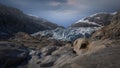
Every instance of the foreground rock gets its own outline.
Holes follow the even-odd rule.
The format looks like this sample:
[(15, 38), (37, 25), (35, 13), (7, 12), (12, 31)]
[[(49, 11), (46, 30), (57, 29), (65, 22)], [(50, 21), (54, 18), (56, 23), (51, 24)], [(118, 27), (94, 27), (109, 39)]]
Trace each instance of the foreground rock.
[[(70, 55), (69, 58), (66, 58), (70, 61), (65, 60), (65, 61), (61, 63), (60, 62), (60, 60), (56, 63), (60, 63), (59, 65), (54, 65), (54, 68), (102, 68), (100, 67), (105, 68), (119, 68), (120, 66), (119, 67), (120, 63), (120, 58), (119, 60), (120, 54), (119, 56), (120, 50), (120, 46), (119, 44), (120, 40), (110, 40), (108, 39), (104, 40), (100, 40), (94, 41), (83, 39), (77, 39), (74, 43), (74, 50), (78, 56), (70, 58)], [(68, 56), (64, 57), (64, 60), (66, 57)]]
[(64, 64), (61, 62), (66, 61), (66, 62), (63, 62), (66, 63), (68, 61), (69, 61), (68, 58), (71, 59), (74, 57), (75, 57), (75, 53), (73, 53), (73, 50), (71, 42), (58, 41), (58, 40), (48, 38), (44, 36), (34, 37), (33, 37), (28, 34), (21, 32), (20, 32), (15, 35), (16, 36), (8, 40), (11, 42), (18, 43), (18, 44), (22, 43), (23, 45), (27, 47), (30, 53), (29, 52), (29, 57), (32, 57), (27, 61), (29, 62), (25, 65), (20, 67), (25, 68), (39, 68), (43, 67), (44, 68), (51, 67), (51, 68), (55, 65)]
[(77, 51), (75, 47), (75, 49), (78, 54), (78, 56), (73, 59), (72, 59), (71, 63), (70, 63), (67, 65), (60, 67), (61, 68), (68, 68), (66, 67), (71, 68), (102, 68), (100, 67), (105, 68), (119, 68), (120, 62), (120, 58), (119, 60), (120, 54), (119, 56), (120, 51), (120, 47), (118, 42), (120, 42), (120, 40), (108, 40), (100, 41), (102, 40), (98, 41), (94, 41), (87, 45), (85, 45), (87, 46), (83, 48), (81, 40), (79, 41), (78, 39), (78, 43), (75, 43), (77, 44), (73, 46), (77, 46), (81, 48), (78, 50), (77, 48)]
[(20, 67), (25, 68), (52, 68), (60, 65), (61, 66), (65, 64), (71, 59), (76, 56), (74, 52), (73, 54), (73, 49), (70, 44), (68, 44), (64, 46), (46, 46), (38, 50), (30, 50), (29, 56), (30, 54), (31, 58), (31, 59), (27, 61), (29, 62), (25, 65)]
[(64, 42), (58, 41), (54, 39), (49, 39), (49, 38), (45, 36), (40, 36), (39, 34), (39, 37), (34, 37), (29, 34), (23, 32), (20, 32), (16, 33), (14, 37), (8, 40), (12, 42), (22, 43), (23, 44), (30, 49), (40, 49), (46, 46), (60, 46), (64, 45)]
[(29, 53), (27, 49), (24, 45), (20, 44), (17, 44), (9, 42), (4, 41), (0, 41), (0, 68), (14, 68), (20, 65), (23, 65), (27, 60)]

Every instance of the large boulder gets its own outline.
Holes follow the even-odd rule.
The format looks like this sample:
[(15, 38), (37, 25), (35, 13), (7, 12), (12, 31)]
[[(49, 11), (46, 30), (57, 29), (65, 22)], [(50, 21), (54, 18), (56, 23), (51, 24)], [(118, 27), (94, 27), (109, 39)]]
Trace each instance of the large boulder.
[[(120, 54), (119, 56), (120, 51), (119, 47), (120, 48), (119, 44), (120, 40), (111, 40), (107, 39), (105, 40), (91, 41), (84, 39), (77, 39), (74, 43), (74, 49), (76, 52), (78, 56), (76, 57), (75, 57), (65, 64), (60, 67), (55, 67), (58, 68), (102, 68), (100, 67), (105, 68), (119, 68), (120, 62), (120, 58), (119, 60)], [(88, 43), (89, 41), (89, 45)], [(76, 48), (77, 47), (79, 48)]]
[[(83, 53), (85, 54), (81, 56), (80, 55), (74, 59), (73, 60), (71, 66), (73, 68), (119, 68), (120, 62), (120, 58), (119, 60), (120, 54), (119, 56), (120, 51), (120, 47), (119, 44), (113, 44), (113, 42), (110, 43), (110, 39), (109, 41), (105, 41), (104, 43), (102, 41), (98, 41), (94, 43), (96, 45), (90, 44), (92, 49), (93, 50), (88, 49), (87, 52)], [(101, 44), (102, 42), (103, 44)]]
[[(91, 43), (86, 39), (81, 38), (76, 40), (75, 40), (73, 44), (74, 51), (79, 55), (80, 53), (80, 56), (83, 51), (84, 54), (85, 50), (87, 50), (88, 48), (88, 45)], [(81, 52), (80, 50), (82, 50), (82, 52)]]

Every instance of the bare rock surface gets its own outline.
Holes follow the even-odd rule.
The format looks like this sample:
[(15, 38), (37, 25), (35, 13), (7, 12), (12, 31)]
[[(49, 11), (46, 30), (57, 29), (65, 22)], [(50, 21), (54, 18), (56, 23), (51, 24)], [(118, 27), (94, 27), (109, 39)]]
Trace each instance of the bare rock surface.
[(119, 12), (113, 17), (112, 22), (110, 25), (106, 26), (101, 29), (97, 31), (92, 35), (92, 39), (104, 39), (108, 38), (111, 39), (120, 39), (120, 12)]
[(29, 54), (28, 50), (27, 49), (24, 45), (20, 44), (17, 44), (9, 42), (4, 41), (0, 41), (0, 68), (9, 68), (10, 67), (11, 68), (21, 64), (24, 62), (25, 62), (25, 59), (26, 61)]

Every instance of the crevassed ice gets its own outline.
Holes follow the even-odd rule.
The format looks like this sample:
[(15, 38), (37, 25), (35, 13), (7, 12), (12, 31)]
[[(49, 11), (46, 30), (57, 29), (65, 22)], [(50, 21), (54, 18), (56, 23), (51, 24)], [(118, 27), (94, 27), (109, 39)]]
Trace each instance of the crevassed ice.
[(43, 31), (42, 31), (32, 34), (32, 36), (40, 35), (45, 36), (49, 34), (53, 35), (51, 36), (53, 37), (49, 37), (51, 38), (58, 39), (56, 40), (68, 41), (72, 41), (78, 38), (86, 37), (88, 34), (88, 36), (91, 35), (92, 32), (100, 28), (96, 27), (91, 27), (83, 28), (85, 27), (80, 27), (78, 28), (70, 28), (64, 29), (58, 28), (54, 30), (51, 30), (47, 31), (49, 30)]

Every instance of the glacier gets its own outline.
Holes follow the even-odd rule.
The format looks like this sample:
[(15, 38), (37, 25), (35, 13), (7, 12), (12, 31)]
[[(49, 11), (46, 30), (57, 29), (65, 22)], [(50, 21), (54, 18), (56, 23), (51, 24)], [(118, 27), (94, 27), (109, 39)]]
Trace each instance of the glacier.
[(46, 36), (53, 39), (64, 41), (73, 41), (78, 38), (86, 38), (90, 37), (91, 34), (95, 31), (99, 29), (98, 27), (86, 27), (88, 28), (80, 27), (78, 28), (76, 27), (72, 28), (65, 28), (67, 29), (61, 28), (57, 28), (53, 30), (50, 30), (40, 31), (36, 33), (30, 35), (35, 36), (40, 36), (38, 35), (42, 36)]

